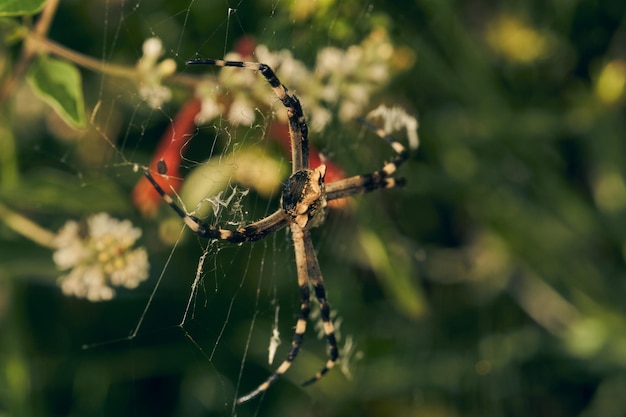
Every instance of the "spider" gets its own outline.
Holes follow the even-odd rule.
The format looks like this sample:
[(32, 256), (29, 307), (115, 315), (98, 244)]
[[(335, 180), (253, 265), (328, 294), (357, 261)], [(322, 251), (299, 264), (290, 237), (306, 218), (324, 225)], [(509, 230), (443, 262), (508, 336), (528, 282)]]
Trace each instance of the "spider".
[(164, 200), (183, 220), (190, 229), (202, 238), (223, 240), (234, 243), (259, 240), (285, 227), (289, 227), (294, 247), (301, 304), (293, 338), (287, 356), (271, 375), (255, 389), (237, 399), (238, 405), (251, 400), (263, 393), (283, 374), (289, 369), (302, 345), (310, 310), (310, 298), (311, 288), (320, 308), (320, 314), (329, 351), (327, 363), (313, 376), (301, 384), (306, 386), (322, 378), (337, 362), (339, 353), (322, 275), (309, 230), (322, 224), (325, 217), (327, 202), (337, 199), (385, 188), (391, 188), (403, 184), (405, 180), (390, 177), (409, 156), (404, 146), (380, 129), (363, 119), (359, 120), (390, 145), (396, 155), (375, 172), (350, 177), (326, 184), (324, 180), (326, 169), (325, 164), (314, 168), (309, 167), (308, 128), (299, 99), (284, 86), (269, 66), (262, 63), (205, 59), (187, 61), (188, 65), (212, 65), (220, 67), (235, 67), (258, 71), (263, 75), (287, 111), (291, 144), (292, 173), (284, 184), (278, 210), (269, 216), (243, 227), (235, 229), (224, 229), (208, 224), (184, 211), (175, 202), (161, 187), (146, 169), (144, 174)]

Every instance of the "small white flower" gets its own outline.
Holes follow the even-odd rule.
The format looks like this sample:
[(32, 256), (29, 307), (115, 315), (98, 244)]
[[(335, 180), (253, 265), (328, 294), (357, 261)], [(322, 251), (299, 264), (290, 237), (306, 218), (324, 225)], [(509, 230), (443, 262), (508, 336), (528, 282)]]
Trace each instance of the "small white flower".
[(347, 87), (345, 91), (345, 99), (352, 101), (356, 104), (360, 106), (364, 106), (369, 100), (370, 93), (370, 89), (365, 85), (360, 83), (358, 84), (354, 84)]
[(210, 121), (220, 115), (223, 111), (223, 106), (216, 100), (219, 93), (219, 87), (214, 80), (207, 78), (198, 84), (196, 88), (196, 95), (201, 101), (201, 109), (195, 118), (196, 125), (201, 125)]
[(369, 64), (365, 59), (364, 51), (362, 47), (358, 45), (352, 45), (346, 50), (342, 66), (344, 66), (346, 72), (352, 73), (356, 71), (360, 68), (365, 66)]
[(175, 72), (177, 67), (176, 63), (173, 59), (169, 58), (162, 61), (156, 66), (156, 70), (157, 74), (161, 77), (167, 77), (173, 75)]
[(339, 99), (340, 91), (336, 86), (332, 85), (325, 85), (320, 88), (319, 94), (319, 98), (327, 103), (335, 103)]
[(230, 123), (234, 125), (238, 125), (251, 126), (255, 119), (254, 109), (251, 104), (247, 99), (243, 98), (236, 98), (232, 103), (227, 117)]
[(385, 83), (389, 79), (388, 68), (385, 64), (373, 64), (369, 66), (367, 73), (367, 79), (374, 83)]
[(139, 89), (139, 93), (142, 99), (148, 103), (151, 108), (156, 109), (160, 108), (162, 104), (170, 100), (172, 95), (170, 89), (161, 85), (149, 84), (141, 84)]
[(310, 80), (312, 76), (304, 63), (295, 59), (290, 50), (281, 50), (279, 53), (279, 57), (281, 61), (278, 71), (286, 80), (290, 80), (290, 84), (298, 86)]
[(163, 51), (162, 43), (159, 38), (154, 37), (152, 38), (148, 38), (144, 43), (142, 47), (143, 54), (145, 58), (143, 59), (156, 61)]
[(157, 64), (159, 58), (163, 52), (163, 48), (161, 40), (157, 38), (148, 38), (143, 45), (143, 55), (136, 65), (138, 77), (139, 85), (138, 91), (142, 99), (147, 102), (150, 107), (155, 108), (161, 107), (163, 103), (170, 100), (172, 95), (170, 89), (162, 85), (162, 79), (171, 75), (176, 71), (176, 64), (174, 60), (170, 59), (166, 59)]
[(206, 97), (201, 100), (201, 108), (200, 112), (196, 115), (195, 119), (196, 125), (201, 125), (206, 123), (212, 120), (221, 114), (223, 110), (223, 108), (214, 98), (210, 97)]
[(344, 53), (340, 49), (333, 47), (326, 47), (318, 52), (316, 66), (316, 73), (321, 76), (324, 76), (332, 73), (342, 66), (342, 61), (344, 57)]
[(358, 117), (362, 114), (362, 106), (358, 103), (351, 100), (347, 100), (342, 101), (338, 112), (340, 120), (353, 120)]
[(255, 49), (255, 53), (256, 59), (260, 62), (264, 63), (273, 68), (277, 67), (279, 63), (279, 58), (277, 53), (270, 52), (268, 47), (263, 44), (259, 44)]
[(325, 126), (331, 122), (332, 118), (332, 113), (327, 109), (323, 107), (319, 106), (315, 106), (309, 109), (309, 123), (311, 130), (315, 132), (319, 132), (323, 130)]
[(113, 287), (135, 288), (148, 277), (149, 264), (146, 250), (142, 247), (133, 249), (133, 245), (141, 235), (141, 230), (134, 227), (129, 220), (122, 221), (112, 218), (106, 213), (100, 213), (88, 217), (84, 226), (75, 221), (68, 221), (57, 234), (54, 242), (56, 249), (53, 255), (53, 260), (60, 271), (70, 271), (59, 278), (59, 284), (64, 294), (95, 301), (112, 299), (116, 292)]
[(86, 249), (79, 240), (75, 237), (79, 235), (79, 226), (77, 222), (71, 221), (66, 223), (58, 233), (55, 240), (55, 245), (58, 249), (53, 255), (53, 260), (59, 269), (64, 270), (68, 269), (81, 261), (86, 255)]

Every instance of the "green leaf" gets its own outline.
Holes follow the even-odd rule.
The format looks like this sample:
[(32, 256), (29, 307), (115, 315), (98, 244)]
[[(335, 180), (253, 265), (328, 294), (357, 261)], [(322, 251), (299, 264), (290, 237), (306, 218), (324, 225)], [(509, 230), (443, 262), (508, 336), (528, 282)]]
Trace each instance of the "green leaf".
[(47, 103), (70, 125), (76, 128), (81, 128), (85, 126), (86, 121), (82, 91), (81, 75), (77, 68), (70, 63), (46, 56), (41, 56), (32, 66), (27, 77), (28, 81), (39, 97)]
[(0, 16), (10, 16), (31, 15), (40, 12), (43, 7), (45, 3), (45, 0), (0, 0)]

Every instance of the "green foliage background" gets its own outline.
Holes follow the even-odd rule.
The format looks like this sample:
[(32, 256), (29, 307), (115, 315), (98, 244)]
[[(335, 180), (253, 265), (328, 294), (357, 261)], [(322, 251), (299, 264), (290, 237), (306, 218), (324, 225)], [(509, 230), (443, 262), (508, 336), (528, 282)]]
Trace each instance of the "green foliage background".
[[(242, 1), (228, 20), (226, 2), (140, 2), (137, 10), (127, 3), (61, 1), (47, 38), (105, 62), (133, 66), (147, 37), (158, 35), (179, 64), (197, 53), (218, 58), (245, 34), (274, 49), (289, 48), (298, 59), (310, 64), (321, 47), (357, 45), (373, 28), (385, 27), (394, 45), (408, 47), (416, 58), (413, 68), (396, 76), (377, 101), (400, 105), (419, 115), (421, 146), (400, 171), (409, 184), (403, 188), (358, 198), (349, 211), (332, 214), (324, 228), (314, 233), (332, 304), (342, 319), (341, 332), (354, 338), (363, 357), (351, 365), (352, 381), (335, 370), (318, 384), (303, 390), (297, 384), (324, 364), (324, 346), (310, 334), (296, 366), (261, 399), (237, 408), (236, 415), (417, 416), (626, 416), (626, 316), (624, 312), (626, 239), (626, 138), (624, 100), (626, 73), (626, 5), (623, 1), (559, 0), (536, 2), (415, 0), (411, 1), (324, 1), (307, 13), (291, 2)], [(298, 307), (292, 253), (283, 233), (253, 245), (221, 248), (205, 265), (206, 277), (189, 321), (179, 327), (202, 249), (197, 239), (189, 237), (178, 245), (136, 338), (127, 339), (137, 324), (171, 250), (159, 237), (160, 222), (172, 215), (164, 208), (158, 220), (142, 218), (131, 203), (129, 193), (139, 176), (119, 156), (147, 165), (156, 141), (190, 91), (179, 90), (163, 112), (152, 112), (127, 101), (119, 94), (129, 83), (81, 67), (82, 96), (89, 110), (101, 99), (105, 116), (74, 137), (36, 97), (5, 96), (0, 115), (0, 203), (55, 231), (67, 220), (102, 211), (132, 220), (143, 229), (152, 264), (150, 281), (110, 302), (96, 304), (61, 296), (50, 252), (0, 224), (0, 416), (230, 415), (242, 362), (241, 394), (268, 376), (266, 348), (274, 315), (273, 300), (281, 306), (282, 357)], [(327, 145), (347, 172), (365, 172), (377, 166), (386, 148), (346, 144), (359, 133), (359, 126), (333, 126), (312, 141), (322, 148)], [(3, 84), (15, 74), (24, 35), (38, 17), (4, 3), (0, 55)], [(268, 204), (258, 196), (249, 211), (251, 219), (263, 215)], [(87, 121), (76, 108), (74, 126)], [(22, 106), (33, 107), (27, 119)], [(40, 1), (29, 5), (38, 12)]]

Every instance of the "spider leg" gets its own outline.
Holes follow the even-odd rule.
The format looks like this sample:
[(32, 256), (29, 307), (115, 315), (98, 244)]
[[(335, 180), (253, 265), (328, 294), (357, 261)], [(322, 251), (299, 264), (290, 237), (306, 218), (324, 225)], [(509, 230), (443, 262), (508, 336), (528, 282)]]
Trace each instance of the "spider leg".
[(320, 308), (320, 315), (323, 323), (323, 327), (329, 349), (329, 357), (323, 368), (312, 377), (302, 383), (304, 387), (322, 378), (329, 370), (335, 366), (339, 355), (334, 326), (330, 317), (330, 306), (327, 300), (323, 277), (319, 265), (313, 244), (311, 239), (309, 229), (302, 230), (309, 278), (313, 287), (314, 293)]
[(187, 65), (213, 65), (221, 67), (234, 67), (243, 68), (260, 71), (266, 79), (284, 106), (287, 110), (289, 125), (289, 131), (291, 140), (292, 162), (292, 173), (309, 167), (308, 128), (299, 99), (287, 89), (277, 77), (272, 68), (265, 64), (253, 62), (230, 61), (210, 59), (199, 59), (187, 61)]
[(223, 229), (210, 225), (195, 217), (189, 215), (175, 203), (171, 196), (168, 195), (147, 170), (144, 174), (162, 198), (183, 220), (186, 225), (195, 233), (203, 238), (225, 240), (234, 243), (238, 243), (246, 241), (255, 241), (261, 239), (270, 234), (283, 228), (289, 224), (289, 219), (283, 210), (278, 210), (272, 214), (258, 221), (237, 229), (232, 230), (228, 229)]
[(395, 172), (399, 166), (403, 164), (408, 158), (409, 153), (403, 145), (381, 129), (364, 119), (359, 119), (360, 122), (373, 131), (378, 136), (389, 144), (396, 154), (390, 161), (385, 163), (382, 168), (374, 172), (351, 177), (331, 183), (326, 184), (326, 192), (328, 201), (363, 193), (373, 191), (380, 188), (392, 188), (396, 186), (404, 185), (404, 179), (391, 177)]
[[(264, 392), (283, 374), (288, 370), (295, 359), (302, 344), (310, 311), (310, 275), (311, 268), (309, 262), (310, 258), (307, 253), (307, 245), (304, 233), (308, 233), (295, 223), (291, 223), (292, 239), (293, 239), (296, 262), (298, 283), (300, 290), (300, 296), (301, 302), (300, 311), (290, 349), (286, 358), (276, 370), (262, 383), (258, 387), (247, 394), (242, 396), (237, 399), (237, 403), (241, 404), (255, 398), (259, 395)], [(314, 262), (318, 271), (317, 259), (314, 255)], [(310, 237), (308, 240), (311, 247), (310, 242)]]

